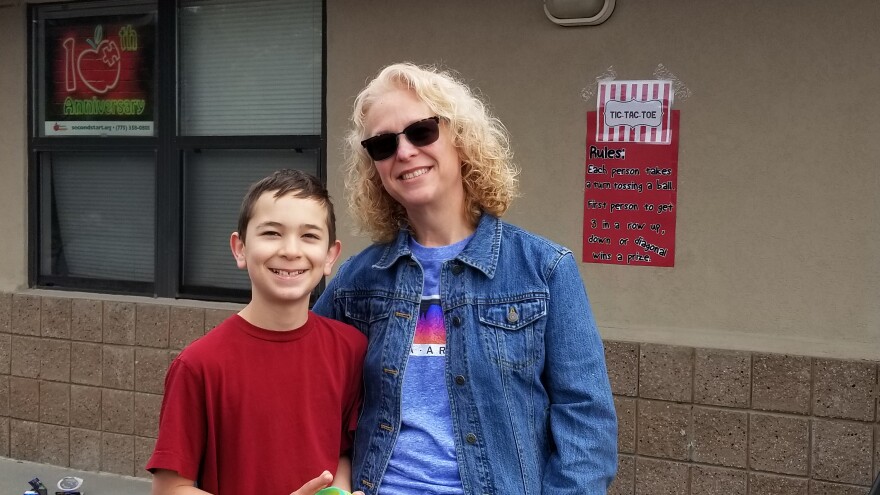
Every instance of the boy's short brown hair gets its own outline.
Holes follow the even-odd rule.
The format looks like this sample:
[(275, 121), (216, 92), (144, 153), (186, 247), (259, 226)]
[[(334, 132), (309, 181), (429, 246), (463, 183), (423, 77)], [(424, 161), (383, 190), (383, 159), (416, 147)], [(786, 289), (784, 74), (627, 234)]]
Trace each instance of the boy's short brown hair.
[(333, 203), (325, 186), (318, 178), (311, 174), (295, 169), (282, 169), (252, 184), (245, 195), (241, 204), (238, 221), (237, 230), (241, 242), (245, 243), (247, 226), (252, 216), (255, 203), (264, 193), (273, 192), (275, 199), (293, 192), (294, 197), (314, 200), (321, 204), (327, 211), (327, 224), (330, 246), (336, 241), (335, 218)]

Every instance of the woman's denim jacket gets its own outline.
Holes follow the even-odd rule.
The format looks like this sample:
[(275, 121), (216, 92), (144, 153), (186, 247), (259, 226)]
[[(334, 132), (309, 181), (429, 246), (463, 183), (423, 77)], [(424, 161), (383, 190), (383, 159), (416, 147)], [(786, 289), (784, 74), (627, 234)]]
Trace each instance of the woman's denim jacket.
[[(456, 258), (443, 264), (439, 287), (447, 335), (445, 380), (451, 408), (456, 454), (465, 494), (531, 495), (604, 494), (616, 471), (618, 427), (604, 359), (603, 347), (575, 260), (568, 249), (484, 213), (471, 241)], [(312, 309), (317, 313), (349, 323), (368, 335), (369, 343), (364, 368), (365, 391), (364, 406), (357, 427), (352, 467), (354, 489), (373, 495), (381, 492), (381, 482), (400, 427), (401, 388), (418, 316), (423, 284), (423, 270), (410, 253), (408, 232), (402, 231), (392, 244), (372, 246), (345, 262)]]

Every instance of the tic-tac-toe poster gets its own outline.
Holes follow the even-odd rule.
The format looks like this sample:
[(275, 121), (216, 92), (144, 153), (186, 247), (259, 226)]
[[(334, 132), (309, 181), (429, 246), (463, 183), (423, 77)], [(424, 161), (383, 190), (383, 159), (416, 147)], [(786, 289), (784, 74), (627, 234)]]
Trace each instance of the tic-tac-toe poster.
[(642, 81), (603, 81), (599, 83), (597, 109), (587, 113), (587, 127), (584, 196), (583, 262), (636, 266), (674, 267), (679, 124), (679, 112), (671, 109), (673, 98), (671, 81), (646, 80)]
[(44, 110), (44, 132), (45, 136), (88, 135), (129, 136), (154, 136), (155, 34), (156, 14), (124, 14), (73, 18), (47, 19), (45, 23)]

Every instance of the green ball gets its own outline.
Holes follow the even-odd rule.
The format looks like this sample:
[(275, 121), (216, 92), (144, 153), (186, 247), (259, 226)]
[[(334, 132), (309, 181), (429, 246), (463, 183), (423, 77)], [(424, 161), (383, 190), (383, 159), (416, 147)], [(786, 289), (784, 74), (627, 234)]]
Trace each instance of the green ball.
[(340, 489), (336, 487), (327, 487), (317, 492), (316, 495), (351, 495), (350, 492)]

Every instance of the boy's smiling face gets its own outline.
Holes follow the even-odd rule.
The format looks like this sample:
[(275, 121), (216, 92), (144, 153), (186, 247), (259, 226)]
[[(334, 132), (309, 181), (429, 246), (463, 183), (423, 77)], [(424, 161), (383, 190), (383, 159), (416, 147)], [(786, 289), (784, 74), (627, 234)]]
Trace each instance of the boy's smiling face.
[(251, 217), (247, 227), (245, 244), (237, 233), (232, 234), (231, 247), (238, 267), (248, 271), (252, 287), (252, 302), (265, 309), (274, 305), (282, 305), (285, 311), (289, 311), (291, 303), (295, 306), (302, 304), (307, 310), (310, 293), (318, 284), (323, 276), (330, 275), (332, 267), (340, 252), (339, 240), (330, 245), (327, 221), (327, 209), (316, 200), (294, 197), (293, 193), (276, 198), (274, 190), (262, 194), (254, 204)]

